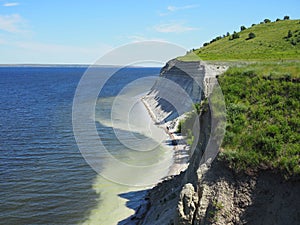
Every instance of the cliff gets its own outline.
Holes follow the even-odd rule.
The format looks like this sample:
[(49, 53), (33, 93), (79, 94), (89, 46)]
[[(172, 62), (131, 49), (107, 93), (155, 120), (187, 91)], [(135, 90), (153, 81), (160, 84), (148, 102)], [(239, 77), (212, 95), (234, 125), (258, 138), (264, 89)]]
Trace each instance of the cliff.
[(156, 122), (159, 123), (164, 123), (174, 119), (188, 111), (190, 111), (193, 103), (198, 103), (210, 94), (216, 81), (216, 76), (224, 71), (228, 68), (225, 66), (218, 66), (208, 65), (203, 62), (198, 61), (190, 62), (184, 62), (174, 59), (166, 64), (162, 69), (159, 77), (149, 93), (144, 98), (151, 110), (155, 114)]
[[(170, 224), (270, 224), (297, 224), (300, 219), (300, 214), (298, 204), (300, 197), (299, 181), (287, 180), (271, 171), (263, 171), (253, 174), (237, 173), (231, 170), (224, 161), (217, 159), (213, 161), (214, 155), (205, 154), (208, 147), (218, 149), (220, 144), (214, 137), (218, 126), (214, 124), (216, 112), (214, 108), (207, 104), (202, 107), (199, 117), (199, 139), (191, 154), (190, 162), (187, 170), (160, 183), (148, 192), (145, 204), (141, 206), (133, 217), (129, 218), (127, 224), (155, 224), (159, 225)], [(201, 62), (181, 62), (173, 59), (162, 69), (160, 77), (150, 92), (144, 99), (157, 119), (157, 123), (164, 123), (172, 120), (190, 109), (191, 103), (200, 101), (205, 98), (211, 99), (210, 94), (215, 86), (216, 76), (224, 71), (227, 67), (207, 65)]]

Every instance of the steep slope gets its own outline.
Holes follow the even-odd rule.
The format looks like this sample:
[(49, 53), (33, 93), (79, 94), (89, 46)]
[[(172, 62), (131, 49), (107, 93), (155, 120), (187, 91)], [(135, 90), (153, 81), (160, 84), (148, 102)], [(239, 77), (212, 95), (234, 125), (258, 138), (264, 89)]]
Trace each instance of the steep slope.
[[(141, 206), (136, 215), (130, 218), (126, 224), (168, 225), (187, 224), (213, 224), (217, 225), (238, 224), (264, 224), (268, 225), (281, 224), (297, 224), (300, 218), (300, 210), (298, 204), (300, 200), (300, 183), (299, 176), (287, 180), (279, 173), (271, 169), (263, 169), (249, 173), (239, 172), (235, 169), (230, 168), (227, 161), (220, 157), (212, 162), (207, 160), (203, 163), (203, 153), (207, 146), (211, 137), (211, 110), (207, 105), (202, 108), (199, 118), (200, 124), (200, 137), (187, 169), (179, 175), (164, 181), (148, 192), (145, 204)], [(171, 76), (172, 66), (166, 66), (162, 71), (161, 76)], [(157, 83), (152, 91), (167, 88), (163, 83)], [(240, 80), (233, 84), (246, 90), (245, 85)], [(297, 74), (292, 74), (290, 79), (297, 77)], [(186, 86), (188, 90), (192, 89), (191, 84)], [(281, 75), (275, 76), (280, 82)], [(185, 79), (183, 76), (181, 82), (185, 83)], [(223, 82), (223, 86), (230, 87)], [(185, 63), (179, 63), (183, 67)], [(192, 64), (197, 67), (200, 64)], [(187, 66), (192, 66), (189, 62)], [(172, 86), (167, 87), (172, 90)], [(232, 69), (228, 73), (232, 73)], [(237, 95), (237, 99), (241, 97)]]

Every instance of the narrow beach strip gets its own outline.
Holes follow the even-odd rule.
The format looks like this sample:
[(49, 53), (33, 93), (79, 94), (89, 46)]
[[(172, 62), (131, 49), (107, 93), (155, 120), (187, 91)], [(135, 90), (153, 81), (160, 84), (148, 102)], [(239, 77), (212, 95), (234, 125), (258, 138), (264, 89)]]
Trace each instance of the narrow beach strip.
[[(188, 166), (190, 156), (189, 153), (189, 147), (186, 142), (184, 138), (180, 133), (176, 133), (177, 122), (180, 120), (177, 118), (172, 121), (165, 123), (160, 123), (157, 118), (155, 114), (148, 103), (144, 98), (141, 98), (141, 102), (143, 103), (149, 114), (155, 124), (162, 129), (167, 133), (169, 137), (170, 138), (166, 140), (166, 143), (171, 143), (169, 144), (165, 144), (166, 147), (169, 148), (171, 147), (173, 151), (173, 162), (169, 169), (168, 176), (164, 178), (166, 178), (174, 176), (180, 174), (180, 172), (185, 171)], [(176, 125), (172, 128), (170, 128), (169, 124), (174, 123), (174, 121)]]

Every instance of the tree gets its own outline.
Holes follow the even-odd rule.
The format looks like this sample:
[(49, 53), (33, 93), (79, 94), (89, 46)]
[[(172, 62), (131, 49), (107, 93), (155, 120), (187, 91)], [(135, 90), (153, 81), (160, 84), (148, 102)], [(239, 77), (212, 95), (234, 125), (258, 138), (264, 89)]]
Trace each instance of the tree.
[(270, 19), (266, 19), (265, 18), (264, 23), (270, 23), (272, 21)]
[(246, 27), (244, 26), (242, 26), (240, 27), (241, 31), (246, 30)]
[(287, 38), (291, 38), (293, 35), (291, 30), (289, 30), (288, 33)]
[(231, 35), (230, 34), (228, 31), (226, 34), (227, 37)]
[(256, 37), (255, 33), (251, 32), (250, 34), (249, 32), (248, 39), (252, 39)]
[(230, 40), (232, 40), (236, 39), (240, 37), (239, 34), (234, 31), (233, 35), (231, 36)]
[(277, 18), (276, 21), (277, 22), (281, 20), (282, 19)]
[(289, 20), (291, 18), (288, 16), (284, 16), (284, 20)]

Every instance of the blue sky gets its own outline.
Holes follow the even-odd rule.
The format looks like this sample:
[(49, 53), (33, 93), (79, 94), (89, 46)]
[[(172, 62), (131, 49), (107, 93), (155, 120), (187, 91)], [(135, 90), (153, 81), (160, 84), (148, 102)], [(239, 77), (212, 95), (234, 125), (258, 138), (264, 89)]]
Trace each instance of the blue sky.
[(270, 1), (253, 0), (249, 1), (231, 0), (202, 0), (160, 1), (156, 0), (148, 1), (124, 1), (80, 0), (76, 1), (66, 0), (0, 0), (0, 64), (15, 63), (92, 63), (108, 51), (121, 45), (138, 41), (149, 40), (159, 40), (173, 43), (188, 49), (200, 47), (205, 42), (217, 36), (239, 29), (241, 25), (249, 26), (253, 23), (258, 23), (266, 18), (273, 20), (289, 15), (293, 19), (300, 19), (300, 0)]

